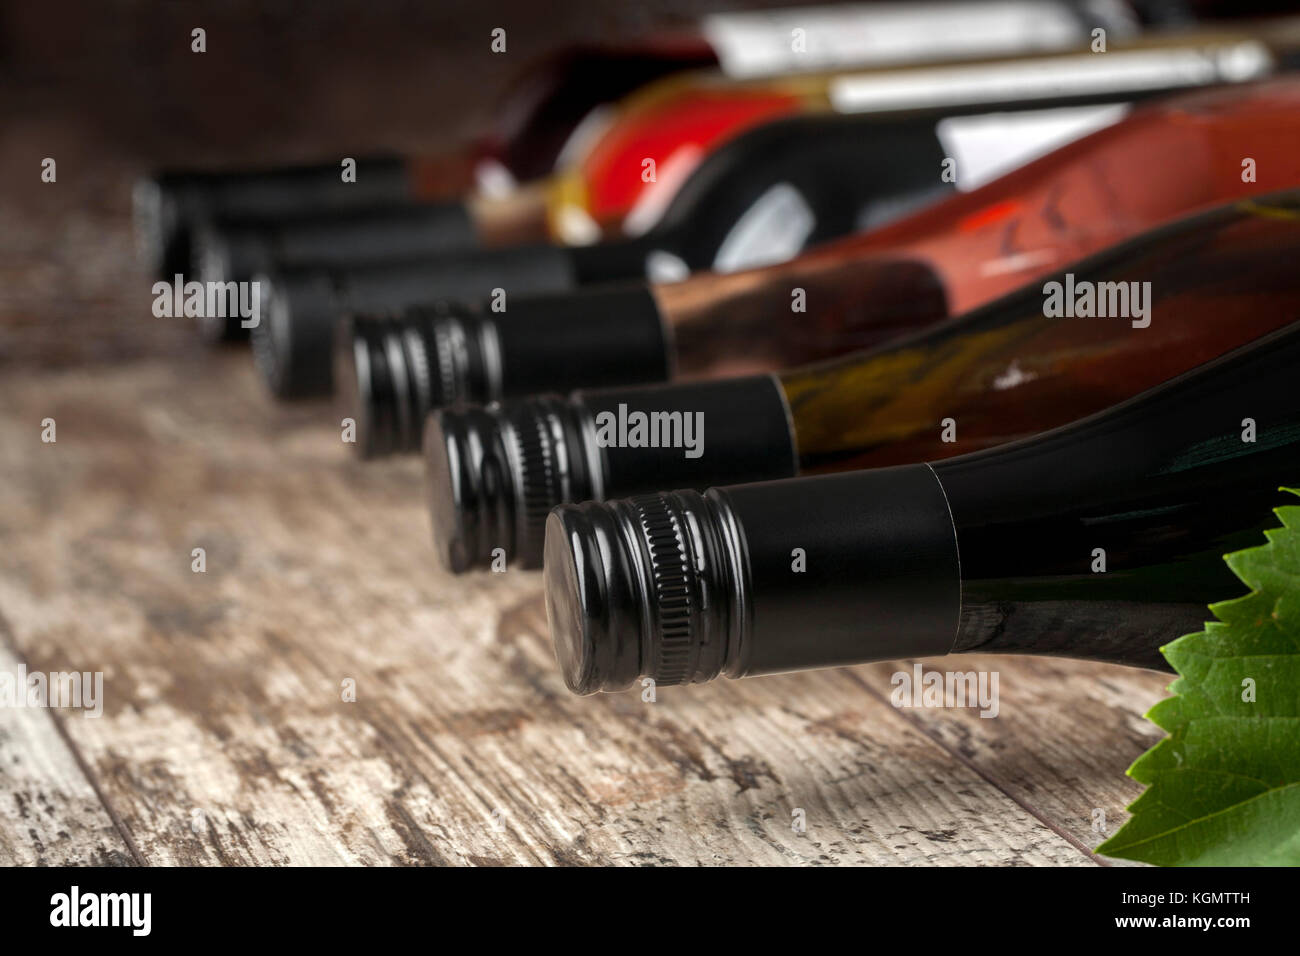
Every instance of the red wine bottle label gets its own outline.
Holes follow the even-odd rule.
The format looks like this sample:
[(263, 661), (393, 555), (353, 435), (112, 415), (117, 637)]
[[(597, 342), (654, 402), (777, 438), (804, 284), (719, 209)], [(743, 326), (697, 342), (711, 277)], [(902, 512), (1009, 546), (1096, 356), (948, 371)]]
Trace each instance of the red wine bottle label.
[[(703, 34), (715, 50), (724, 73), (740, 78), (837, 68), (1016, 54), (1023, 51), (1064, 49), (1087, 42), (1090, 30), (1075, 8), (1064, 2), (1029, 0), (987, 0), (983, 2), (880, 3), (711, 15), (702, 21)], [(1139, 32), (1126, 3), (1111, 3), (1104, 21), (1111, 39)]]
[(623, 233), (630, 237), (640, 236), (646, 233), (658, 223), (676, 195), (707, 155), (705, 148), (696, 142), (684, 142), (673, 151), (658, 165), (655, 181), (647, 183), (622, 224)]

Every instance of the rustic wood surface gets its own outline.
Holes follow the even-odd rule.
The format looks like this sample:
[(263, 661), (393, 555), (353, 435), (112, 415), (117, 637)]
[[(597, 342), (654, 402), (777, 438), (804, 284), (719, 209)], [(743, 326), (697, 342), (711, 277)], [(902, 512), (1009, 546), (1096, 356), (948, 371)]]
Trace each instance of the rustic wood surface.
[[(104, 712), (0, 708), (0, 863), (247, 864), (366, 863), (539, 864), (1098, 864), (1095, 810), (1113, 833), (1138, 789), (1122, 772), (1158, 735), (1140, 715), (1164, 693), (1164, 676), (1064, 661), (964, 658), (929, 666), (998, 670), (1002, 700), (995, 720), (957, 709), (896, 709), (889, 700), (891, 664), (661, 691), (653, 704), (634, 693), (579, 699), (566, 693), (551, 657), (537, 575), (520, 572), (449, 578), (434, 563), (417, 460), (362, 465), (349, 458), (329, 404), (278, 406), (263, 393), (242, 351), (206, 352), (183, 321), (151, 318), (151, 280), (132, 259), (128, 210), (131, 178), (161, 163), (276, 162), (348, 153), (355, 143), (431, 149), (471, 127), (515, 62), (489, 61), (480, 41), (501, 12), (378, 2), (299, 6), (235, 0), (204, 12), (211, 50), (205, 59), (188, 55), (188, 6), (86, 3), (75, 16), (18, 4), (0, 11), (0, 669), (103, 672)], [(645, 19), (701, 7), (685, 0), (622, 6), (567, 0), (505, 20), (520, 59), (564, 38), (633, 34)], [(38, 181), (44, 156), (58, 158), (58, 183)], [(44, 418), (56, 420), (57, 442), (40, 441)], [(193, 548), (206, 549), (206, 572), (191, 571)]]
[[(363, 464), (350, 459), (329, 404), (279, 406), (263, 395), (244, 354), (228, 353), (7, 376), (0, 386), (0, 445), (5, 451), (0, 497), (0, 593), (5, 651), (33, 671), (103, 671), (103, 716), (66, 711), (0, 710), (0, 853), (8, 862), (110, 860), (143, 863), (776, 863), (1093, 864), (1093, 808), (1101, 808), (1111, 831), (1138, 790), (1122, 771), (1156, 736), (1140, 714), (1164, 692), (1161, 675), (1072, 662), (963, 657), (929, 666), (999, 671), (1000, 713), (990, 720), (964, 709), (897, 709), (889, 702), (893, 664), (660, 691), (653, 704), (636, 693), (581, 699), (566, 693), (551, 657), (537, 575), (521, 571), (450, 578), (433, 561), (418, 460)], [(40, 421), (57, 421), (57, 443), (40, 442)], [(192, 571), (192, 548), (206, 551), (206, 572)], [(791, 828), (798, 807), (806, 814), (806, 833)], [(355, 681), (356, 702), (343, 700), (346, 680)]]

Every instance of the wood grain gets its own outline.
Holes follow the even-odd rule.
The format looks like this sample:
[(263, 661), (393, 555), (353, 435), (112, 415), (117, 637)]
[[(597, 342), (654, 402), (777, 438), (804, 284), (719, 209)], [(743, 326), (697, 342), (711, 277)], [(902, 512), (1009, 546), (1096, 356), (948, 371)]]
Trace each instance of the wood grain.
[[(661, 691), (652, 703), (634, 693), (578, 699), (564, 691), (548, 644), (537, 575), (511, 572), (451, 579), (433, 565), (419, 462), (354, 463), (341, 444), (336, 413), (326, 405), (277, 406), (262, 393), (243, 352), (206, 353), (184, 322), (150, 318), (153, 279), (133, 260), (129, 216), (131, 178), (161, 165), (276, 164), (389, 147), (437, 151), (478, 126), (513, 69), (562, 40), (635, 36), (652, 19), (738, 5), (732, 0), (672, 0), (615, 8), (582, 0), (511, 7), (509, 57), (492, 56), (484, 42), (500, 11), (451, 16), (439, 9), (346, 0), (312, 17), (240, 0), (205, 13), (210, 53), (188, 53), (191, 13), (169, 4), (51, 14), (37, 4), (0, 11), (0, 342), (0, 669), (103, 672), (104, 715), (0, 708), (0, 863), (277, 864), (946, 864), (1095, 865), (1092, 808), (1103, 808), (1111, 832), (1137, 789), (1122, 770), (1154, 737), (1141, 713), (1164, 693), (1165, 677), (1091, 664), (982, 658), (928, 665), (999, 670), (1002, 700), (996, 720), (965, 710), (898, 710), (888, 701), (893, 664)], [(39, 182), (42, 157), (58, 159), (58, 183)], [(45, 417), (57, 420), (57, 443), (39, 440)], [(206, 572), (191, 571), (193, 548), (206, 549)], [(743, 6), (788, 5), (792, 0), (746, 0)]]
[[(942, 748), (969, 765), (1017, 803), (1050, 823), (1077, 847), (1092, 849), (1114, 833), (1127, 816), (1124, 808), (1140, 794), (1142, 787), (1124, 775), (1129, 763), (1158, 740), (1162, 731), (1140, 715), (1163, 696), (1171, 676), (1103, 664), (1059, 659), (984, 655), (955, 655), (922, 663), (924, 670), (998, 673), (999, 702), (996, 717), (982, 717), (977, 707), (901, 711)], [(856, 670), (868, 692), (887, 698), (891, 691), (890, 676), (901, 670), (911, 673), (914, 662), (870, 665)], [(1109, 865), (1133, 865), (1126, 861), (1106, 860)]]
[[(575, 699), (564, 690), (549, 648), (536, 573), (516, 572), (451, 578), (433, 561), (418, 460), (355, 463), (341, 441), (337, 413), (327, 405), (277, 406), (262, 394), (244, 354), (7, 377), (1, 385), (0, 598), (16, 647), (32, 669), (103, 671), (106, 703), (100, 719), (63, 718), (66, 734), (90, 776), (67, 760), (29, 764), (23, 789), (82, 794), (96, 786), (144, 863), (266, 864), (347, 863), (516, 864), (1093, 864), (1090, 810), (1101, 806), (1113, 822), (1136, 790), (1121, 772), (1153, 736), (1138, 715), (1161, 694), (1165, 677), (1097, 665), (981, 658), (932, 665), (1000, 669), (1003, 712), (991, 721), (961, 710), (898, 710), (889, 703), (889, 665), (661, 690), (652, 704), (635, 693)], [(0, 849), (13, 861), (53, 852), (73, 860), (108, 851), (102, 818), (37, 842), (12, 817), (0, 817)], [(39, 421), (56, 418), (58, 442), (41, 443)], [(206, 573), (190, 570), (196, 547), (206, 550)], [(17, 784), (7, 774), (2, 784), (12, 805)], [(342, 699), (348, 679), (355, 681), (356, 702)], [(791, 827), (802, 808), (806, 833)]]
[[(133, 864), (134, 860), (103, 804), (59, 731), (54, 715), (48, 710), (2, 707), (0, 711), (0, 862), (9, 865), (83, 865), (116, 866)], [(22, 663), (0, 640), (0, 671), (18, 675)], [(0, 620), (0, 639), (8, 636), (7, 626)]]

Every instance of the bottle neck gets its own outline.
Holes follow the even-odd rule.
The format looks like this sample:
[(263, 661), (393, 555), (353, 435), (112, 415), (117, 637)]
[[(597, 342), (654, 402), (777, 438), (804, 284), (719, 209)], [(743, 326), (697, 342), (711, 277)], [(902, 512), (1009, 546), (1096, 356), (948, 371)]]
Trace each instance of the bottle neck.
[(653, 288), (665, 324), (672, 332), (678, 369), (685, 374), (733, 372), (739, 360), (749, 369), (795, 366), (834, 355), (868, 348), (907, 332), (936, 323), (948, 315), (943, 284), (926, 264), (886, 257), (866, 258), (833, 250), (815, 251), (786, 264), (731, 274), (707, 273), (680, 283), (658, 285)]
[(524, 185), (504, 196), (487, 196), (477, 193), (471, 194), (464, 202), (478, 244), (483, 248), (493, 249), (546, 241), (550, 238), (548, 226), (549, 204), (547, 183), (543, 181)]
[(645, 278), (648, 267), (648, 257), (658, 249), (671, 244), (671, 234), (613, 240), (589, 245), (572, 247), (566, 251), (572, 261), (576, 284), (580, 286)]
[(1157, 668), (1160, 646), (1204, 622), (1206, 601), (1240, 592), (1220, 557), (1224, 550), (1257, 540), (1281, 481), (1300, 470), (1300, 409), (1292, 378), (1300, 356), (1300, 324), (1294, 324), (1154, 391), (1036, 439), (946, 462), (820, 476), (560, 507), (548, 518), (545, 551), (548, 611), (565, 680), (576, 693), (619, 689), (644, 676), (672, 684), (959, 651), (1045, 653)]
[(577, 392), (572, 397), (542, 396), (480, 408), (449, 408), (430, 416), (423, 445), (428, 460), (435, 534), (447, 564), (456, 571), (489, 564), (497, 548), (513, 566), (540, 567), (545, 516), (557, 504), (650, 492), (660, 488), (705, 488), (717, 477), (724, 483), (789, 477), (795, 473), (794, 453), (781, 392), (769, 375), (672, 386), (631, 387)]
[(357, 424), (357, 452), (364, 457), (419, 450), (426, 416), (432, 410), (463, 403), (484, 405), (509, 397), (567, 391), (580, 386), (609, 387), (664, 380), (670, 373), (670, 355), (654, 300), (642, 283), (600, 285), (570, 294), (525, 296), (510, 301), (504, 311), (446, 303), (410, 307), (392, 316), (359, 316), (346, 321), (336, 341), (334, 379), (346, 407)]
[[(582, 694), (626, 688), (641, 676), (672, 685), (901, 657), (943, 655), (953, 646), (959, 617), (960, 591), (956, 542), (943, 493), (930, 468), (922, 466), (818, 479), (815, 487), (789, 480), (694, 492), (659, 493), (607, 504), (570, 505), (552, 512), (547, 529), (545, 559), (548, 612), (561, 668), (569, 689)], [(872, 547), (848, 547), (850, 540), (870, 540)]]

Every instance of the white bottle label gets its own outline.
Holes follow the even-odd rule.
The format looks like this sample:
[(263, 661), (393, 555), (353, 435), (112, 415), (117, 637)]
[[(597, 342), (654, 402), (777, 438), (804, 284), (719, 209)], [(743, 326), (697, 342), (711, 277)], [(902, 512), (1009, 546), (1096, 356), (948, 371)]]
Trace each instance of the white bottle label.
[(682, 281), (689, 277), (691, 273), (689, 266), (679, 256), (664, 250), (653, 250), (647, 254), (646, 265), (646, 275), (648, 280), (655, 283), (670, 283)]
[(831, 82), (830, 97), (834, 109), (844, 113), (875, 112), (1062, 97), (1201, 86), (1221, 82), (1240, 82), (1266, 76), (1274, 70), (1274, 59), (1268, 48), (1258, 41), (1248, 40), (1228, 43), (1163, 49), (1113, 50), (1104, 54), (1084, 53), (992, 64), (963, 64), (907, 70), (877, 75), (842, 76)]
[[(1086, 22), (1069, 4), (1055, 0), (979, 0), (975, 2), (892, 2), (710, 15), (702, 21), (703, 34), (717, 53), (722, 71), (736, 78), (830, 69), (850, 65), (862, 66), (1015, 54), (1022, 51), (1062, 49), (1083, 44), (1089, 36)], [(1112, 38), (1136, 33), (1136, 24), (1128, 26), (1126, 4), (1107, 4), (1111, 12), (1104, 21)]]
[(816, 225), (815, 214), (801, 193), (789, 183), (778, 183), (767, 189), (745, 212), (731, 228), (718, 250), (712, 268), (720, 273), (760, 267), (789, 260), (801, 251)]
[(1125, 116), (1130, 108), (1128, 104), (1101, 105), (947, 117), (937, 123), (936, 133), (945, 154), (955, 160), (956, 185), (959, 190), (970, 191), (1071, 142), (1117, 122)]

